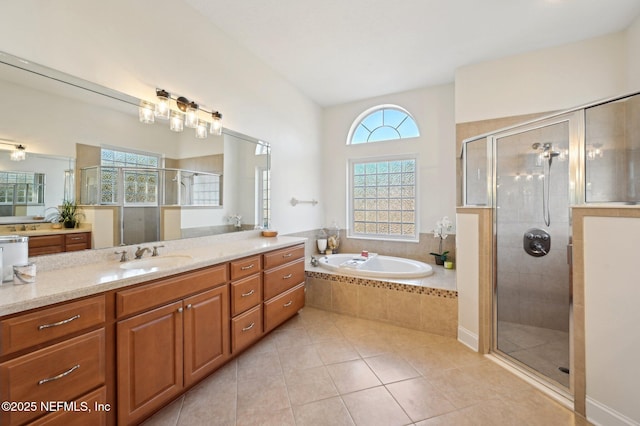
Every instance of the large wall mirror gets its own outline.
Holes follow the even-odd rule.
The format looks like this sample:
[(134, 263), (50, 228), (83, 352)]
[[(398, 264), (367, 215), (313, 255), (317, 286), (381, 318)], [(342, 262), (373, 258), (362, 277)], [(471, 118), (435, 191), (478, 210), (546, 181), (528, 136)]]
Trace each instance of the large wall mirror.
[[(151, 125), (139, 121), (140, 100), (130, 96), (0, 52), (0, 85), (3, 101), (0, 105), (0, 235), (11, 225), (43, 221), (48, 211), (71, 198), (82, 204), (85, 225), (93, 224), (93, 247), (97, 248), (242, 231), (268, 226), (270, 218), (270, 147), (267, 142), (224, 128), (221, 135), (208, 134), (206, 139), (197, 139), (194, 130), (186, 127), (183, 132), (171, 132), (167, 121), (157, 119)], [(26, 160), (12, 162), (11, 155), (19, 144), (25, 148)]]

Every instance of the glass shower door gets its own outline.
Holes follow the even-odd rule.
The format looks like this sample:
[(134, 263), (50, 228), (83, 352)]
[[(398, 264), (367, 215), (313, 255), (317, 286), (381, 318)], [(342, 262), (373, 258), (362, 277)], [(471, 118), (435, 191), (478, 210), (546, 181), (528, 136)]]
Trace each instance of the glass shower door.
[(570, 121), (559, 119), (552, 122), (539, 123), (534, 127), (515, 129), (496, 135), (493, 140), (495, 166), (494, 170), (495, 238), (494, 351), (557, 386), (570, 389), (570, 317), (571, 313), (570, 286), (570, 266), (567, 262), (567, 246), (570, 241), (570, 172), (569, 161)]

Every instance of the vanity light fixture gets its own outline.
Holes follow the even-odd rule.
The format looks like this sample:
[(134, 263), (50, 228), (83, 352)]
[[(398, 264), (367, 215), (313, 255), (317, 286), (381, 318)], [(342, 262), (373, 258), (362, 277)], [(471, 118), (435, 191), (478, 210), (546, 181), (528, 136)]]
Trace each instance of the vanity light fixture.
[(155, 107), (155, 116), (161, 119), (170, 119), (170, 94), (164, 90), (160, 89), (156, 89), (157, 103)]
[[(223, 130), (222, 121), (222, 114), (218, 111), (207, 111), (206, 109), (200, 108), (198, 104), (182, 96), (175, 98), (170, 95), (170, 93), (162, 89), (156, 89), (157, 103), (156, 104), (146, 101), (141, 101), (139, 108), (139, 121), (146, 124), (154, 123), (154, 117), (165, 119), (169, 119), (171, 131), (179, 132), (183, 131), (185, 126), (191, 128), (195, 128), (196, 138), (200, 139), (204, 139), (208, 136), (208, 132), (215, 135), (221, 135)], [(210, 119), (200, 119), (201, 114), (200, 110), (203, 114), (210, 115)], [(177, 106), (177, 111), (171, 107), (171, 100), (175, 100), (175, 109)]]
[(216, 135), (221, 135), (222, 133), (222, 115), (219, 111), (215, 111), (211, 113), (213, 121), (211, 122), (210, 129), (210, 133)]
[(11, 154), (10, 157), (12, 161), (24, 161), (26, 158), (26, 147), (21, 144), (15, 146), (14, 150)]
[(3, 145), (12, 146), (13, 150), (10, 155), (11, 161), (24, 161), (26, 158), (26, 147), (21, 144), (16, 144), (13, 140), (9, 139), (0, 139), (0, 144)]

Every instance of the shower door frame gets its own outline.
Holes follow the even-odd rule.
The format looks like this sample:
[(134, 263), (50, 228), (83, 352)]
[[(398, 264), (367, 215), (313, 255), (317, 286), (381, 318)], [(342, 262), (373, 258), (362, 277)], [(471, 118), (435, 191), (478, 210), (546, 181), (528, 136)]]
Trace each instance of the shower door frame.
[[(573, 264), (571, 256), (572, 240), (572, 219), (571, 208), (576, 205), (584, 204), (584, 196), (585, 192), (584, 183), (584, 109), (581, 109), (542, 118), (499, 130), (487, 136), (487, 169), (489, 177), (487, 181), (487, 202), (493, 211), (492, 254), (492, 263), (491, 267), (492, 283), (491, 301), (492, 309), (491, 339), (490, 352), (506, 363), (566, 400), (573, 402), (575, 389), (574, 364), (574, 341), (573, 300)], [(525, 364), (519, 361), (498, 349), (498, 314), (497, 297), (498, 285), (497, 262), (497, 223), (498, 219), (497, 208), (497, 143), (498, 139), (531, 131), (567, 122), (569, 135), (569, 188), (568, 192), (569, 224), (569, 239), (567, 247), (567, 260), (569, 267), (569, 363), (570, 372), (569, 388), (566, 388)]]

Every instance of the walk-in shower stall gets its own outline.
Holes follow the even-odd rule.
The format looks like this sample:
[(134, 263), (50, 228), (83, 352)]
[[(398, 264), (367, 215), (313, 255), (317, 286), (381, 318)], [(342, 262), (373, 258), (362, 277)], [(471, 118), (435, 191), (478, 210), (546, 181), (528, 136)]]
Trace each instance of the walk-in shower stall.
[(572, 227), (571, 206), (593, 203), (620, 203), (635, 204), (640, 202), (640, 93), (592, 104), (465, 140), (463, 144), (463, 205), (468, 206), (486, 206), (493, 208), (493, 321), (492, 352), (547, 385), (570, 398), (573, 393), (571, 336), (572, 332)]

